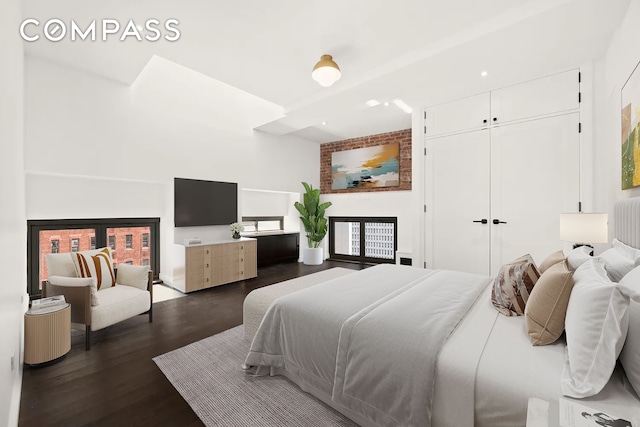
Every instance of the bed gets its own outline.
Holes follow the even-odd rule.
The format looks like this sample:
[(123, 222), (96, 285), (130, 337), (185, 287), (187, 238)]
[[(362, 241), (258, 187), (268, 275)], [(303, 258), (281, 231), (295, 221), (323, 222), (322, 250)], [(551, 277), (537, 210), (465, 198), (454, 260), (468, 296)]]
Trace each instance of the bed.
[[(363, 426), (386, 426), (407, 425), (444, 427), (451, 426), (525, 426), (528, 402), (530, 397), (556, 401), (563, 393), (561, 381), (568, 351), (564, 337), (549, 345), (531, 346), (523, 316), (502, 316), (491, 303), (492, 278), (444, 270), (426, 270), (402, 266), (381, 265), (331, 280), (277, 299), (268, 310), (253, 341), (244, 368), (258, 374), (285, 375), (301, 387)], [(619, 364), (602, 390), (595, 395), (579, 400), (584, 404), (618, 415), (640, 426), (640, 401)], [(616, 238), (640, 248), (640, 204), (637, 200), (616, 203)]]

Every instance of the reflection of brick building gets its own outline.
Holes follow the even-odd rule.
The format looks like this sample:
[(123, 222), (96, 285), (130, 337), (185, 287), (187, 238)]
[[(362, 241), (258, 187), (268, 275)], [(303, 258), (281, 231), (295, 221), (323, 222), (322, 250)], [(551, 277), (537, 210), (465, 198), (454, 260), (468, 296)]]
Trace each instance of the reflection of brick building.
[[(120, 227), (107, 229), (107, 245), (111, 247), (114, 267), (123, 262), (135, 265), (150, 265), (150, 227)], [(45, 230), (40, 232), (39, 240), (40, 250), (40, 282), (48, 277), (45, 254), (50, 253), (66, 253), (96, 249), (95, 229), (63, 229), (61, 230)]]

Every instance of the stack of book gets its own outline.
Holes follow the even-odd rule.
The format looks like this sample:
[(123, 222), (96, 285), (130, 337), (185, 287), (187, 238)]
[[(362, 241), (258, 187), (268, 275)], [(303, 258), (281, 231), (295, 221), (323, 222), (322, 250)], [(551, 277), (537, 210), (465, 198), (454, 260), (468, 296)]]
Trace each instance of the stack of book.
[(633, 427), (637, 425), (625, 419), (607, 412), (583, 405), (576, 401), (561, 397), (557, 400), (553, 399), (548, 401), (536, 398), (529, 398), (526, 427), (532, 427)]
[(559, 427), (590, 427), (594, 426), (617, 427), (633, 427), (631, 422), (610, 413), (606, 413), (603, 411), (577, 403), (576, 401), (560, 398), (559, 401)]
[(56, 311), (62, 308), (66, 307), (67, 304), (64, 295), (55, 296), (33, 300), (28, 314), (42, 314)]

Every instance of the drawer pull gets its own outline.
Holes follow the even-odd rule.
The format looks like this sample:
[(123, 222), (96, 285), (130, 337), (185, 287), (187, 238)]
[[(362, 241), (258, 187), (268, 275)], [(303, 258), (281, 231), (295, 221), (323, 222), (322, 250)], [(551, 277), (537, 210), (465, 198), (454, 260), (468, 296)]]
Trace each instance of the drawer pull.
[(209, 254), (209, 250), (206, 250), (206, 254)]
[(244, 275), (244, 272), (242, 271), (239, 273), (242, 275)]
[(244, 260), (245, 259), (241, 258), (240, 261), (243, 262)]
[(209, 278), (206, 278), (206, 282), (209, 282)]
[(242, 250), (245, 248), (241, 245), (240, 248)]
[(209, 266), (209, 264), (206, 264), (207, 269)]

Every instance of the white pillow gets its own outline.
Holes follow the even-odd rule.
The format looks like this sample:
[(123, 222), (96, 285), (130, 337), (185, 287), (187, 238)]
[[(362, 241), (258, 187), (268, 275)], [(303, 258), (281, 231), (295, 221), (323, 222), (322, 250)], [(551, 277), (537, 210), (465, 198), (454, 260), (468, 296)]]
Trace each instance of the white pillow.
[(627, 334), (629, 300), (620, 290), (618, 286), (609, 279), (602, 260), (595, 258), (582, 264), (574, 273), (575, 284), (570, 297), (565, 320), (566, 341), (567, 341), (565, 363), (561, 379), (561, 387), (563, 395), (580, 398), (592, 396), (600, 392), (610, 379)]
[(50, 276), (54, 276), (77, 277), (72, 258), (70, 253), (49, 253), (45, 255), (48, 274)]
[(605, 264), (605, 268), (608, 275), (613, 282), (618, 282), (635, 267), (635, 261), (629, 257), (625, 256), (623, 252), (614, 247), (608, 249), (599, 255), (598, 258), (602, 260)]
[(636, 267), (620, 281), (619, 286), (621, 292), (633, 299), (630, 303), (629, 310), (629, 323), (626, 341), (620, 355), (620, 360), (629, 381), (636, 393), (640, 396), (640, 297), (640, 267)]
[(91, 305), (95, 306), (99, 305), (99, 299), (97, 289), (97, 282), (96, 278), (92, 277), (87, 278), (83, 278), (60, 276), (50, 276), (48, 279), (49, 283), (53, 285), (72, 287), (84, 287), (89, 286), (90, 290), (91, 298)]
[(570, 251), (567, 255), (567, 261), (572, 271), (574, 271), (581, 265), (585, 262), (593, 258), (590, 254), (592, 250), (592, 248), (588, 246), (580, 246)]
[(612, 242), (612, 247), (616, 249), (626, 256), (634, 261), (635, 266), (640, 266), (640, 250), (627, 245), (615, 238), (614, 238)]
[(135, 287), (143, 290), (147, 290), (149, 266), (130, 265), (125, 263), (118, 264), (116, 282), (119, 285), (125, 285)]

